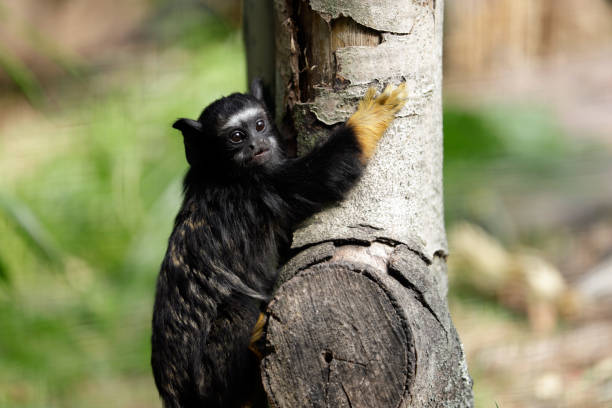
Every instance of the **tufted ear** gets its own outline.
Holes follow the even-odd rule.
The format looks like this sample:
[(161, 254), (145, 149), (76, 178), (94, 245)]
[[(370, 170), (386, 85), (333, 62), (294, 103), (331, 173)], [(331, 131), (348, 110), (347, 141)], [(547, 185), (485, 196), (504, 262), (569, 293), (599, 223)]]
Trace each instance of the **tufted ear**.
[(264, 100), (264, 95), (263, 82), (261, 78), (257, 77), (252, 80), (250, 87), (250, 94), (262, 102), (266, 102)]
[(181, 131), (183, 135), (184, 139), (185, 152), (188, 163), (192, 166), (199, 164), (202, 160), (201, 153), (202, 138), (200, 137), (204, 131), (201, 123), (191, 119), (181, 118), (174, 122), (172, 127)]

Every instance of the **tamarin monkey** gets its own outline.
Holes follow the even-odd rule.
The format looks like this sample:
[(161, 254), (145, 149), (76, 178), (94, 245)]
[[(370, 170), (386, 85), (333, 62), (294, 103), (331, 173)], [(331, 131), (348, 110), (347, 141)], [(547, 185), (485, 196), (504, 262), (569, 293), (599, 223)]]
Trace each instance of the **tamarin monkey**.
[(235, 93), (214, 102), (204, 109), (198, 120), (180, 118), (172, 126), (183, 133), (186, 158), (190, 166), (184, 180), (184, 199), (175, 221), (158, 278), (152, 324), (152, 366), (156, 385), (166, 408), (243, 407), (258, 381), (258, 359), (249, 347), (263, 334), (260, 313), (270, 296), (277, 274), (279, 254), (289, 246), (294, 226), (329, 204), (341, 200), (358, 179), (384, 133), (405, 102), (406, 92), (404, 83), (395, 88), (390, 85), (376, 98), (376, 89), (370, 88), (360, 102), (357, 111), (324, 142), (302, 157), (287, 158), (274, 122), (263, 101), (261, 81), (254, 81), (250, 94)]

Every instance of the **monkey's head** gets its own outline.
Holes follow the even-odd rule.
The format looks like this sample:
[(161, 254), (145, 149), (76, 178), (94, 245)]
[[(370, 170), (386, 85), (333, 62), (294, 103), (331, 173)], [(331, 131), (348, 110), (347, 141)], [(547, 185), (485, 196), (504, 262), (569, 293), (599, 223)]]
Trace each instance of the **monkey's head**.
[(268, 112), (263, 101), (261, 82), (256, 80), (251, 87), (251, 94), (245, 94), (235, 93), (217, 100), (204, 109), (198, 120), (187, 119), (183, 118), (176, 121), (172, 126), (181, 131), (184, 137), (186, 157), (192, 168), (197, 167), (228, 172), (232, 174), (274, 167), (282, 161), (284, 154), (272, 117)]

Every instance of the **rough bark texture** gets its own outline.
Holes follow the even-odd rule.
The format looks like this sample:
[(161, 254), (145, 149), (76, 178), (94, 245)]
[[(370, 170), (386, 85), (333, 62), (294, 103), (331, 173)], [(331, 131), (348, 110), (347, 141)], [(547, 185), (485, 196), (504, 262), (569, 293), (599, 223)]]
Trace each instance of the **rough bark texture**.
[(409, 407), (472, 406), (472, 390), (461, 344), (451, 321), (446, 301), (447, 284), (445, 259), (447, 251), (443, 220), (442, 187), (441, 59), (443, 2), (439, 0), (383, 0), (375, 2), (352, 0), (274, 0), (276, 69), (274, 75), (275, 110), (280, 127), (297, 138), (298, 154), (308, 150), (319, 137), (325, 137), (332, 126), (347, 119), (368, 87), (407, 81), (411, 93), (408, 102), (382, 140), (362, 179), (345, 200), (308, 220), (294, 233), (293, 258), (282, 268), (277, 291), (268, 309), (267, 350), (262, 366), (262, 376), (269, 400), (276, 407)]

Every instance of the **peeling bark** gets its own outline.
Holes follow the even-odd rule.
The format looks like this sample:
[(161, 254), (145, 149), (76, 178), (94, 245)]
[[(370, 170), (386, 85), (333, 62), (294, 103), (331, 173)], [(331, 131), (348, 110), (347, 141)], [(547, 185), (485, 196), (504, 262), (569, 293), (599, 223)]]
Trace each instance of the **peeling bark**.
[(355, 0), (274, 0), (276, 40), (276, 111), (278, 123), (297, 139), (298, 154), (308, 151), (317, 140), (325, 137), (333, 126), (346, 120), (368, 87), (407, 81), (410, 92), (409, 100), (381, 142), (360, 183), (343, 202), (324, 211), (304, 223), (294, 234), (292, 259), (281, 269), (277, 292), (268, 310), (270, 316), (266, 340), (268, 349), (262, 363), (262, 378), (271, 404), (276, 407), (407, 407), (472, 406), (471, 380), (467, 372), (463, 350), (451, 321), (446, 300), (447, 284), (445, 259), (447, 248), (443, 221), (442, 186), (441, 58), (443, 1), (426, 0), (382, 0), (374, 3)]
[[(327, 20), (309, 5), (322, 6), (316, 2), (275, 0), (277, 15), (277, 84), (282, 86), (277, 94), (277, 114), (283, 127), (297, 138), (298, 154), (305, 152), (314, 144), (314, 139), (326, 135), (331, 127), (346, 120), (354, 110), (359, 99), (370, 86), (383, 87), (385, 83), (407, 81), (411, 98), (379, 146), (378, 152), (360, 183), (341, 206), (319, 214), (294, 235), (294, 247), (310, 246), (322, 239), (350, 239), (355, 231), (350, 226), (362, 224), (374, 225), (382, 231), (379, 235), (400, 242), (409, 242), (430, 259), (437, 251), (447, 252), (443, 221), (441, 166), (442, 151), (441, 116), (441, 67), (442, 13), (441, 6), (432, 11), (430, 2), (398, 2), (392, 13), (415, 19), (408, 35), (374, 30), (376, 25), (366, 26), (356, 21), (360, 13), (347, 13), (348, 1), (343, 2), (343, 18)], [(376, 234), (369, 234), (368, 239), (376, 238)]]

